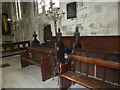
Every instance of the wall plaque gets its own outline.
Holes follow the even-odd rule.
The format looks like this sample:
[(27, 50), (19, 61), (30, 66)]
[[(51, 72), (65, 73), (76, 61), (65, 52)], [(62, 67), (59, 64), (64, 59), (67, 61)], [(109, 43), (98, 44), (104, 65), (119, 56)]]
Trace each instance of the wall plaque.
[(76, 2), (72, 2), (72, 3), (67, 4), (67, 19), (74, 18), (78, 17), (77, 16), (76, 9)]

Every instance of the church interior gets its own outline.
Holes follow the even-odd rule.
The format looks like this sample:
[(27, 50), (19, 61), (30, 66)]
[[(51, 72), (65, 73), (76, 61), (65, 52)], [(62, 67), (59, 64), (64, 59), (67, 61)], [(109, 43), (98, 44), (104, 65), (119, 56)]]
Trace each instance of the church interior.
[(54, 0), (32, 0), (28, 1), (20, 0), (12, 0), (12, 2), (0, 1), (1, 28), (0, 33), (1, 42), (0, 47), (1, 47), (0, 51), (1, 51), (0, 55), (1, 60), (0, 60), (1, 82), (0, 80), (2, 90), (6, 90), (8, 88), (54, 88), (68, 90), (73, 88), (82, 89), (82, 88), (87, 89), (110, 89), (108, 88), (119, 89), (120, 87), (120, 50), (119, 46), (120, 42), (119, 23), (120, 4), (118, 1), (110, 2), (101, 2), (89, 0)]

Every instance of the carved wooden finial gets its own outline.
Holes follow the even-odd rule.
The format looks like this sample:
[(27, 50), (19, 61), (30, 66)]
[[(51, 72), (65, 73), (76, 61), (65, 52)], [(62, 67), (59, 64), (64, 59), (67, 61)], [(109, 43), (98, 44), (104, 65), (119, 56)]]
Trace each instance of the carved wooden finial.
[(73, 49), (78, 48), (76, 49), (81, 49), (81, 45), (79, 39), (80, 39), (80, 35), (78, 27), (76, 27), (74, 35), (75, 37), (75, 43), (73, 45)]
[(60, 28), (58, 28), (57, 39), (59, 42), (61, 40), (62, 34)]
[(79, 30), (77, 26), (74, 34), (74, 35), (76, 38), (76, 40), (78, 40), (80, 36)]
[(36, 39), (37, 35), (35, 31), (34, 32), (33, 36), (34, 38), (34, 39), (31, 44), (32, 47), (35, 47), (40, 45), (40, 43), (37, 39), (37, 37)]
[(35, 38), (36, 40), (37, 35), (35, 31), (34, 32), (33, 36), (35, 41)]

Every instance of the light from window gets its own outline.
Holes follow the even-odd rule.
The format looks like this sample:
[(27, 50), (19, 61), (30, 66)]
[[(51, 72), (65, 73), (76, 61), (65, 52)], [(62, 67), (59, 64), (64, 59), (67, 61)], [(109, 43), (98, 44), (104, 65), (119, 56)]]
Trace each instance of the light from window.
[(45, 11), (48, 10), (49, 10), (50, 4), (50, 0), (46, 0), (45, 5)]
[(50, 1), (51, 2), (55, 3), (54, 7), (59, 7), (59, 0), (38, 0), (38, 12), (39, 14), (45, 11), (44, 10), (46, 11), (49, 10), (50, 5)]
[(21, 15), (21, 11), (20, 0), (18, 0), (18, 4), (19, 10), (19, 19), (22, 19)]
[(38, 0), (38, 13), (42, 13), (42, 8), (44, 7), (41, 7), (45, 5), (45, 1), (43, 0)]
[(59, 0), (53, 0), (53, 4), (54, 3), (56, 4), (53, 6), (58, 7), (59, 7)]
[(18, 16), (18, 6), (17, 8), (18, 4), (17, 6), (17, 1), (15, 2), (16, 10), (16, 15), (17, 21), (19, 19)]
[(18, 20), (22, 18), (21, 15), (21, 11), (20, 0), (18, 0), (15, 2), (16, 10), (16, 19)]

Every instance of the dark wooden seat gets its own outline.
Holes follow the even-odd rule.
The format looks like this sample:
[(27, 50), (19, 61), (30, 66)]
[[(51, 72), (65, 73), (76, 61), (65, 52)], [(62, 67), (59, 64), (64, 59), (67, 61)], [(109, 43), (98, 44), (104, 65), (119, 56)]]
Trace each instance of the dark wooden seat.
[(38, 66), (41, 67), (42, 79), (44, 81), (52, 77), (53, 73), (52, 66), (52, 55), (50, 51), (47, 51), (36, 48), (27, 48), (27, 50), (21, 53), (21, 66), (24, 67), (31, 65), (33, 65), (33, 64)]
[(78, 84), (79, 84), (92, 89), (101, 88), (118, 88), (118, 86), (113, 85), (109, 83), (104, 82), (101, 80), (99, 80), (87, 77), (88, 76), (77, 74), (79, 73), (67, 72), (65, 73), (64, 73), (60, 76), (63, 77)]

